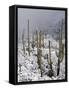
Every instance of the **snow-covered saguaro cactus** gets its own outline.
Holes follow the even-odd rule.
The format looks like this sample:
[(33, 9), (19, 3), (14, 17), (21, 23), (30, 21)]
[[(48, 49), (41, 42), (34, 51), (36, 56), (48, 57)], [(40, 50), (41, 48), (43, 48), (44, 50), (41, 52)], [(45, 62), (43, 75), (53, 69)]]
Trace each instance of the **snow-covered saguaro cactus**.
[(42, 34), (42, 46), (44, 49), (44, 31)]
[(42, 34), (40, 30), (39, 35), (39, 49), (41, 49), (41, 42)]
[(52, 70), (52, 65), (51, 56), (51, 52), (50, 41), (49, 42), (49, 57), (48, 62), (50, 66), (51, 64), (51, 68)]
[(29, 31), (29, 19), (28, 22), (28, 51), (30, 57), (30, 42)]
[(64, 55), (64, 44), (62, 44), (62, 51), (61, 62), (63, 61)]
[(63, 27), (63, 21), (62, 19), (61, 28), (59, 32), (59, 56), (61, 60), (59, 61), (62, 62), (63, 61), (64, 53), (64, 44), (62, 43), (62, 39), (63, 35), (62, 37), (63, 31), (62, 33)]
[(25, 53), (25, 47), (24, 36), (24, 30), (22, 34), (22, 39), (23, 49), (24, 55)]
[(32, 47), (34, 51), (35, 44), (34, 33), (32, 33)]
[(41, 43), (42, 39), (41, 41), (42, 36), (42, 32), (40, 30), (39, 35), (39, 41), (38, 39), (39, 43), (38, 42), (39, 46), (38, 44), (39, 47), (38, 52), (38, 56), (40, 64), (41, 76), (42, 78), (42, 70), (41, 63), (42, 65), (41, 60), (42, 54), (41, 45), (42, 41)]
[(40, 69), (40, 65), (39, 56), (39, 46), (38, 39), (39, 41), (38, 36), (38, 31), (36, 31), (36, 40), (37, 44), (36, 42), (37, 48), (37, 62)]
[(41, 71), (41, 76), (42, 78), (42, 73), (41, 60), (42, 53), (41, 48), (41, 31), (38, 33), (36, 30), (37, 40), (37, 61), (39, 68)]
[(57, 55), (58, 59), (58, 63), (57, 72), (57, 77), (59, 75), (60, 69), (60, 64), (63, 60), (64, 54), (64, 44), (62, 42), (62, 33), (63, 27), (63, 23), (62, 21), (61, 28), (59, 30), (59, 54)]
[(51, 52), (50, 41), (49, 42), (49, 52), (48, 63), (50, 67), (50, 69), (48, 73), (48, 74), (51, 78), (53, 75), (52, 63), (51, 56)]
[(36, 38), (35, 38), (37, 50), (38, 50), (38, 31), (36, 29)]

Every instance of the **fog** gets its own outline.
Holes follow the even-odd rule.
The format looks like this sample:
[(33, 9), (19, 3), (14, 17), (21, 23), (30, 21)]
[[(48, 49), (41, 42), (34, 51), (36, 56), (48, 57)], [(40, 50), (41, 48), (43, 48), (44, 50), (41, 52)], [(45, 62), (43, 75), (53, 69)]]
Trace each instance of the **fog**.
[(65, 11), (57, 10), (50, 10), (36, 9), (29, 9), (23, 8), (25, 9), (21, 8), (18, 8), (18, 39), (20, 42), (22, 34), (23, 30), (24, 32), (26, 37), (27, 35), (28, 25), (28, 21), (29, 19), (29, 24), (30, 36), (32, 32), (38, 30), (43, 30), (49, 33), (53, 33), (54, 31), (54, 29), (57, 29), (55, 27), (58, 22), (62, 20), (62, 18), (65, 18)]

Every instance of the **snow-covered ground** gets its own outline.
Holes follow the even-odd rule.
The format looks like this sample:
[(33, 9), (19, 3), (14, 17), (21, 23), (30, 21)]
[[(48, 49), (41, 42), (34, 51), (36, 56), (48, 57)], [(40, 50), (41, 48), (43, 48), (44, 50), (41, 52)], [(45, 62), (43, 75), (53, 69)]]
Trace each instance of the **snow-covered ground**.
[[(47, 80), (54, 80), (65, 79), (65, 55), (63, 60), (60, 64), (60, 72), (58, 77), (57, 74), (57, 69), (58, 57), (56, 55), (56, 51), (58, 51), (58, 49), (59, 45), (57, 41), (52, 38), (50, 39), (50, 38), (48, 39), (44, 39), (44, 46), (46, 47), (42, 48), (41, 47), (42, 53), (41, 61), (42, 73), (42, 77), (41, 75), (41, 71), (38, 65), (37, 60), (37, 49), (35, 46), (33, 51), (33, 49), (30, 45), (31, 49), (30, 56), (28, 55), (28, 51), (26, 50), (27, 46), (26, 44), (25, 46), (25, 55), (23, 51), (23, 47), (22, 43), (18, 43), (18, 82), (30, 81), (34, 81)], [(49, 39), (51, 42), (51, 54), (52, 66), (54, 74), (52, 77), (49, 77), (48, 74), (49, 70), (49, 66), (47, 56), (48, 53), (49, 55), (49, 49), (48, 45), (49, 47), (48, 41), (49, 43)]]

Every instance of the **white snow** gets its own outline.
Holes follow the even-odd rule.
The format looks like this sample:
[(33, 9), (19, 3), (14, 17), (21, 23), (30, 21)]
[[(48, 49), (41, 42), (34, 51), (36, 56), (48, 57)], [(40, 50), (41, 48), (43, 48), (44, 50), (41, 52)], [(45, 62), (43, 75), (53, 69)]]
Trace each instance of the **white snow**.
[[(47, 80), (54, 80), (65, 79), (65, 56), (62, 63), (61, 64), (60, 73), (58, 77), (57, 74), (57, 69), (58, 57), (56, 55), (56, 48), (54, 47), (57, 47), (58, 49), (59, 45), (58, 42), (55, 42), (57, 41), (52, 38), (49, 38), (49, 36), (45, 39), (44, 40), (44, 44), (45, 48), (41, 48), (42, 52), (42, 56), (41, 60), (43, 60), (41, 62), (42, 66), (41, 64), (43, 74), (41, 78), (41, 70), (39, 68), (37, 61), (37, 55), (36, 57), (37, 53), (37, 49), (38, 48), (34, 47), (34, 51), (30, 45), (31, 49), (30, 55), (29, 57), (28, 52), (26, 49), (25, 52), (26, 54), (23, 53), (23, 47), (22, 43), (18, 43), (18, 82), (31, 81)], [(54, 73), (55, 74), (51, 77), (50, 78), (47, 74), (49, 70), (49, 66), (47, 57), (46, 57), (48, 53), (49, 55), (49, 49), (48, 48), (49, 44), (48, 43), (50, 39), (51, 43), (51, 55), (52, 65)], [(25, 50), (27, 46), (26, 44), (25, 48)], [(21, 66), (19, 66), (20, 63)], [(21, 67), (21, 72), (20, 70)]]

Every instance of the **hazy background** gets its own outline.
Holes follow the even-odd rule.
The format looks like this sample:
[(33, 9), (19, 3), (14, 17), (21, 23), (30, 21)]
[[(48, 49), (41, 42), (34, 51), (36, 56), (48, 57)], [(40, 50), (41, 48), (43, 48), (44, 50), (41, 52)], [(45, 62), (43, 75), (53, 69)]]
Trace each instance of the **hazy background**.
[(45, 32), (46, 30), (47, 33), (51, 33), (51, 34), (56, 30), (56, 26), (58, 22), (62, 20), (62, 18), (65, 18), (65, 11), (57, 10), (45, 10), (41, 9), (43, 10), (39, 9), (27, 9), (23, 8), (25, 9), (21, 8), (18, 8), (18, 42), (21, 42), (22, 36), (22, 32), (24, 31), (26, 37), (27, 35), (28, 25), (28, 21), (29, 19), (29, 24), (30, 34), (30, 36), (32, 32), (36, 30), (43, 30)]

